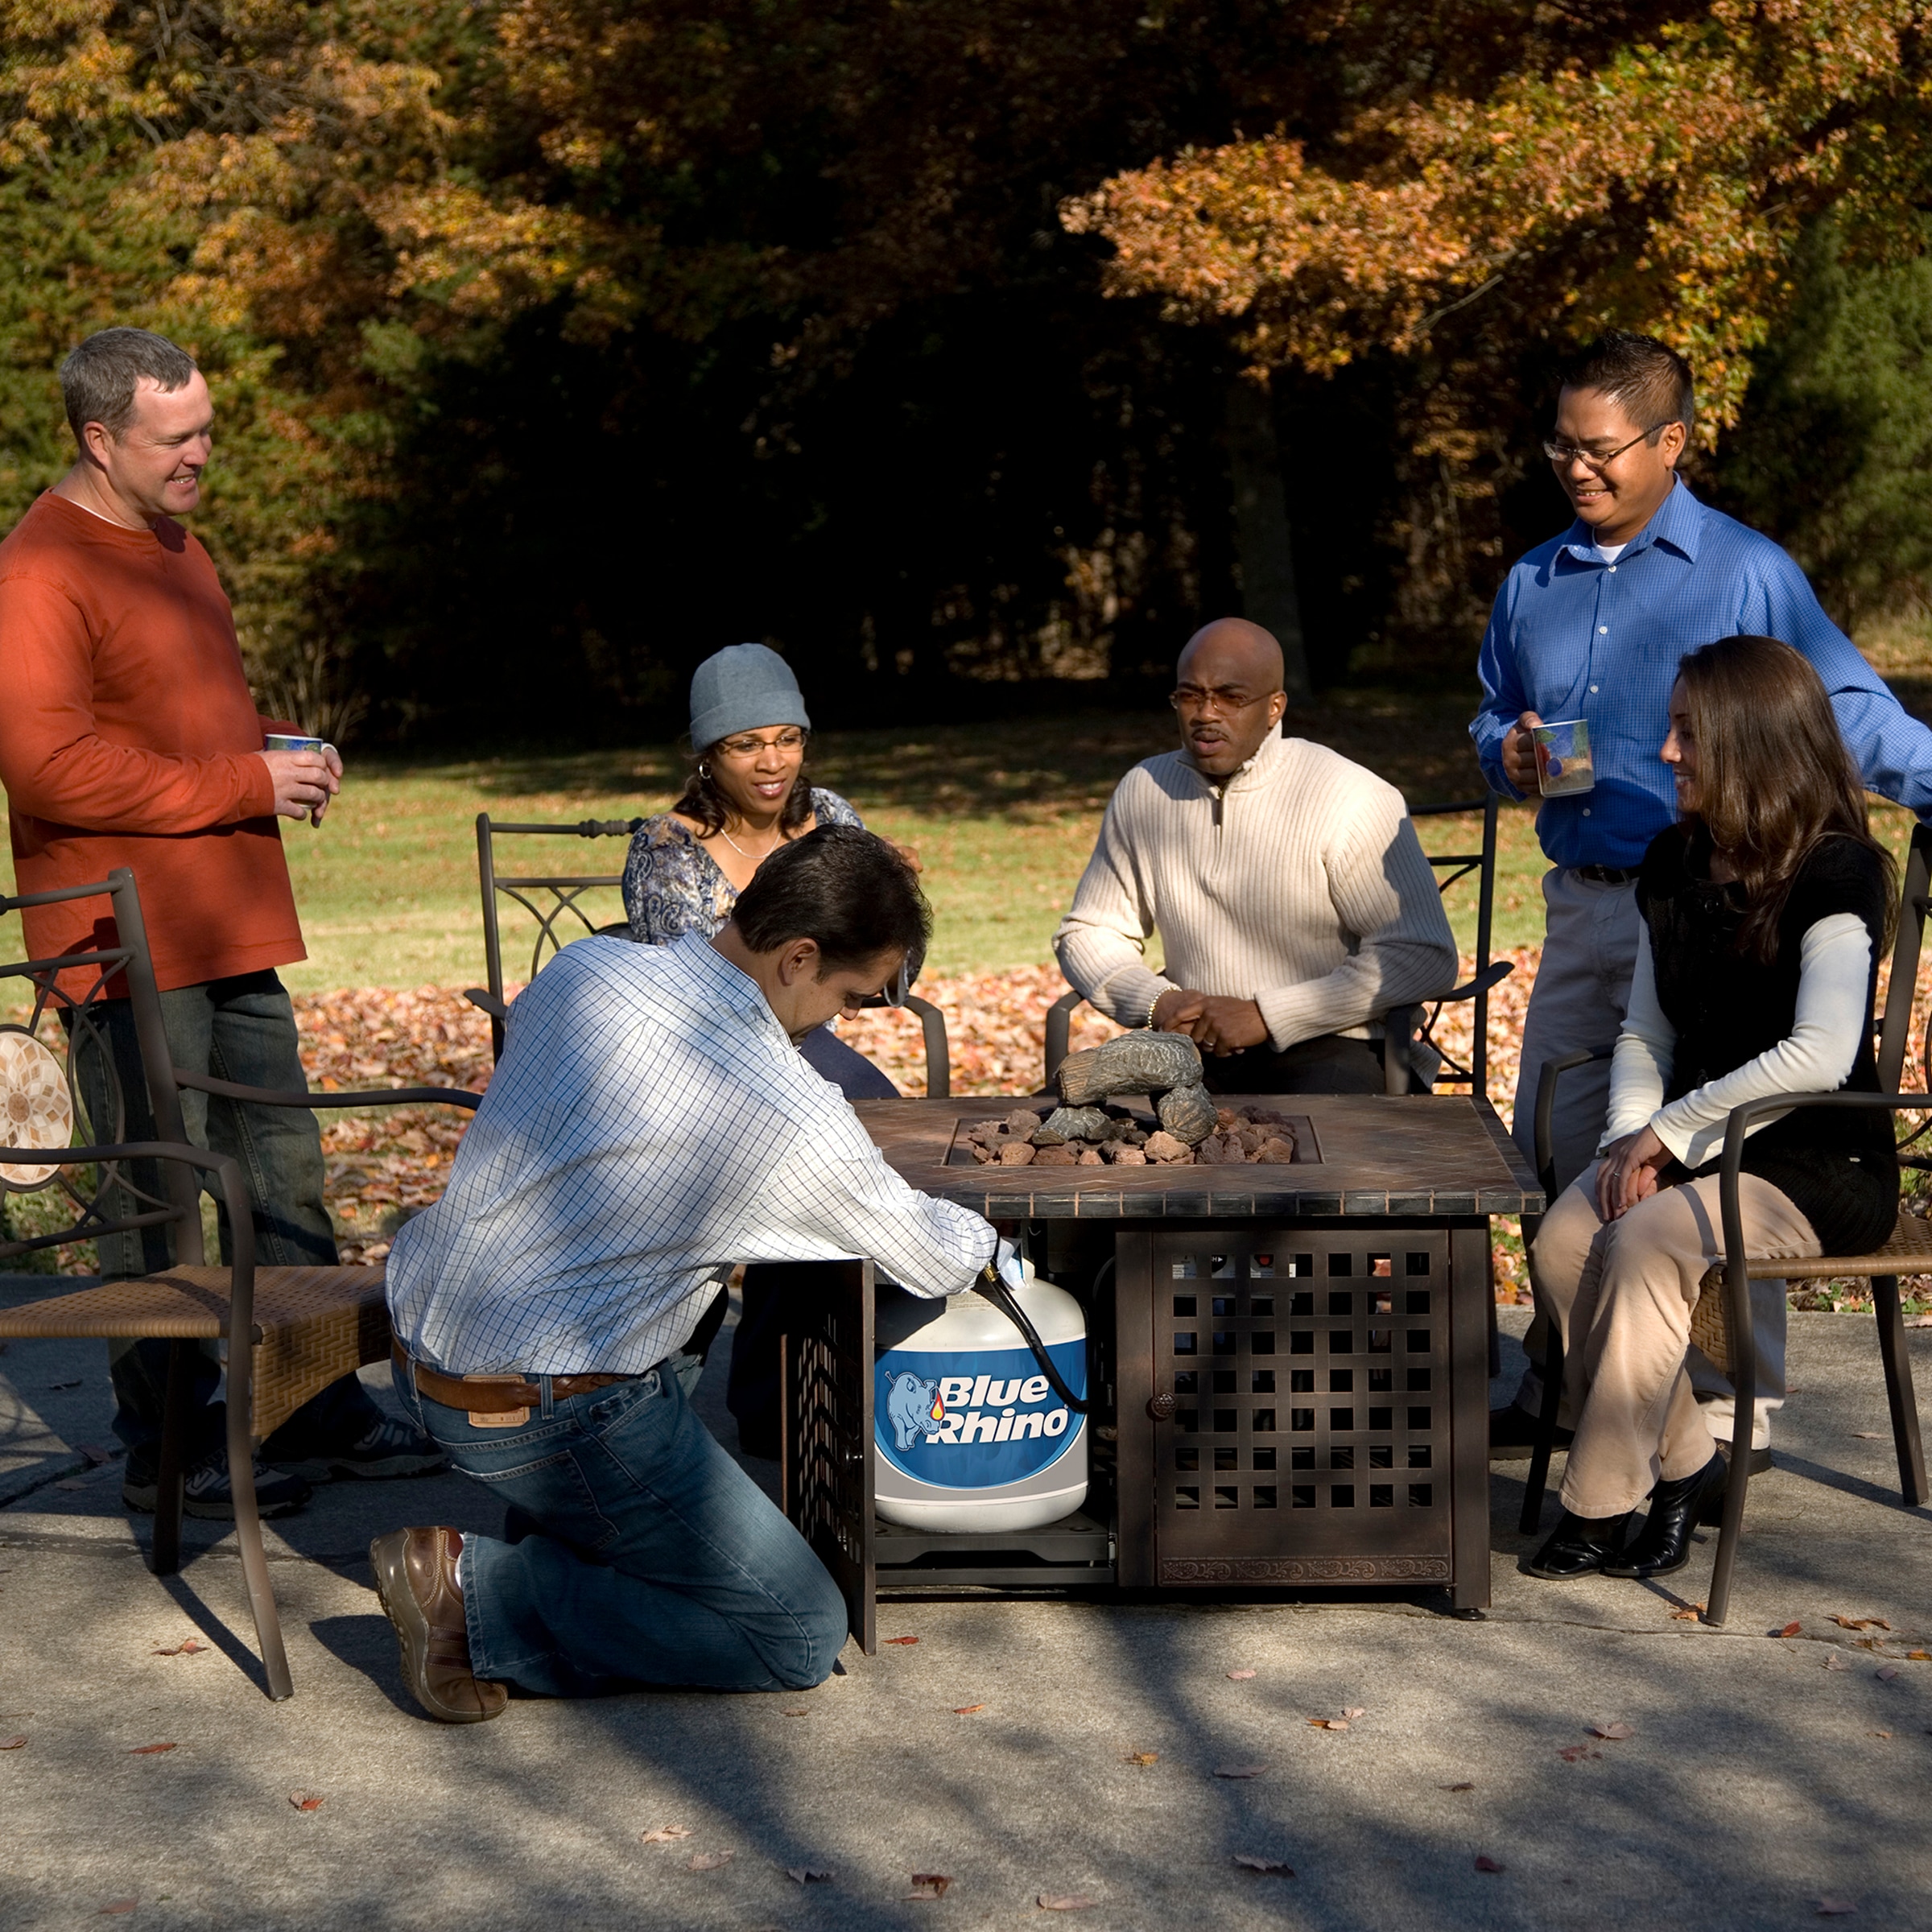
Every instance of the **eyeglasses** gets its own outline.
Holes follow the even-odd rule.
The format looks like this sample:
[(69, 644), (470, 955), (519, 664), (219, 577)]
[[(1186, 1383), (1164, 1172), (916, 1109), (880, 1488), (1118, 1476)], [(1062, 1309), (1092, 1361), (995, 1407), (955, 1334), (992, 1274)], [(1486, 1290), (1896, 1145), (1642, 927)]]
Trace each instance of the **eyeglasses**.
[(1601, 476), (1612, 462), (1640, 442), (1647, 440), (1677, 419), (1673, 417), (1655, 423), (1614, 450), (1601, 454), (1584, 448), (1550, 439), (1543, 440), (1541, 446), (1546, 457), (1554, 464), (1564, 466), (1579, 458), (1593, 473)]
[(1241, 687), (1204, 687), (1185, 683), (1176, 687), (1169, 696), (1170, 704), (1176, 712), (1213, 710), (1228, 715), (1236, 715), (1266, 700), (1267, 693), (1251, 696)]
[(717, 755), (734, 759), (748, 759), (770, 748), (789, 753), (802, 749), (807, 741), (807, 733), (797, 728), (789, 728), (778, 732), (774, 737), (765, 738), (750, 735), (720, 741), (714, 748)]

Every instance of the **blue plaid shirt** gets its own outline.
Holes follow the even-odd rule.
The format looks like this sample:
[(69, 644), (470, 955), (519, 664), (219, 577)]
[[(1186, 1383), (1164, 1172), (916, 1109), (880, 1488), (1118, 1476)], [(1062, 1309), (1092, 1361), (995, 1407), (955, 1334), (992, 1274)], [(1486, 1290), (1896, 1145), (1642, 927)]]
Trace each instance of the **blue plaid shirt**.
[(1488, 782), (1505, 797), (1522, 798), (1501, 767), (1501, 740), (1525, 709), (1550, 722), (1582, 717), (1588, 722), (1596, 783), (1592, 792), (1542, 799), (1537, 823), (1543, 851), (1555, 865), (1636, 867), (1653, 837), (1677, 817), (1672, 776), (1657, 756), (1669, 727), (1668, 699), (1682, 655), (1725, 635), (1773, 636), (1797, 647), (1820, 673), (1868, 788), (1922, 813), (1932, 813), (1932, 732), (1911, 718), (1821, 607), (1799, 567), (1772, 540), (1703, 504), (1679, 481), (1644, 530), (1609, 564), (1581, 520), (1517, 563), (1497, 594), (1479, 665), (1484, 698), (1470, 729)]

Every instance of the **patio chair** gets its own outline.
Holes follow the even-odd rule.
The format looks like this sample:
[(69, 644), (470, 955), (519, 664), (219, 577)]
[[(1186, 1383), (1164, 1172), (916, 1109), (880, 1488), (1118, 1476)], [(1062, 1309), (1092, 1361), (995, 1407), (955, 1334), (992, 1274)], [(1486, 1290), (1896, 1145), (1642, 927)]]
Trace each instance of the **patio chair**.
[[(621, 890), (623, 873), (503, 875), (497, 871), (495, 841), (498, 837), (527, 836), (630, 838), (645, 822), (642, 818), (555, 824), (498, 822), (480, 812), (476, 824), (487, 985), (466, 989), (465, 997), (491, 1019), (493, 1058), (501, 1059), (508, 1010), (502, 964), (501, 902), (506, 899), (522, 907), (536, 923), (527, 980), (567, 943), (595, 935), (629, 936), (629, 920), (621, 917), (600, 924), (584, 902), (588, 894)], [(862, 1003), (872, 1008), (899, 1004), (919, 1016), (923, 1030), (928, 1096), (942, 1098), (950, 1095), (950, 1057), (943, 1017), (938, 1006), (908, 991), (900, 997), (873, 996)]]
[[(192, 1075), (172, 1067), (134, 876), (123, 867), (99, 883), (0, 900), (0, 914), (93, 897), (111, 902), (114, 937), (84, 952), (0, 964), (0, 980), (32, 989), (27, 1022), (0, 1023), (0, 1192), (14, 1198), (58, 1190), (58, 1227), (0, 1243), (0, 1260), (155, 1225), (172, 1228), (178, 1265), (145, 1278), (116, 1281), (0, 1311), (0, 1339), (167, 1339), (171, 1348), (151, 1567), (158, 1575), (178, 1570), (192, 1354), (206, 1341), (227, 1342), (226, 1445), (237, 1537), (269, 1696), (279, 1701), (293, 1690), (262, 1541), (253, 1475), (254, 1444), (335, 1379), (390, 1352), (382, 1267), (257, 1267), (250, 1198), (237, 1163), (188, 1142), (179, 1095), (186, 1088), (255, 1104), (316, 1108), (445, 1103), (474, 1109), (481, 1096), (457, 1088), (414, 1088), (373, 1092), (276, 1092)], [(111, 983), (126, 987), (157, 1140), (127, 1142), (126, 1100), (100, 1017)], [(232, 1261), (207, 1265), (200, 1205), (204, 1177), (213, 1182), (228, 1213)], [(91, 1051), (103, 1070), (111, 1118), (89, 1121), (76, 1060)], [(159, 1163), (163, 1192), (146, 1191), (127, 1170), (133, 1162)]]
[[(1735, 1393), (1733, 1433), (1719, 1542), (1703, 1621), (1715, 1627), (1725, 1622), (1749, 1478), (1757, 1368), (1749, 1288), (1752, 1280), (1864, 1278), (1872, 1282), (1880, 1356), (1903, 1501), (1915, 1509), (1928, 1500), (1926, 1472), (1898, 1285), (1900, 1275), (1932, 1272), (1932, 1224), (1901, 1207), (1891, 1238), (1870, 1254), (1806, 1259), (1752, 1257), (1744, 1238), (1739, 1191), (1742, 1154), (1752, 1121), (1793, 1106), (1792, 1096), (1740, 1105), (1729, 1114), (1719, 1179), (1725, 1258), (1707, 1270), (1692, 1317), (1691, 1339), (1732, 1381)], [(1857, 1110), (1932, 1111), (1932, 1092), (1900, 1092), (1926, 919), (1932, 906), (1932, 826), (1915, 825), (1908, 852), (1885, 1005), (1876, 1022), (1878, 1093), (1837, 1092), (1799, 1097), (1795, 1104)], [(1544, 1397), (1521, 1527), (1527, 1535), (1538, 1529), (1560, 1394), (1562, 1366), (1554, 1331), (1544, 1367)], [(1538, 1087), (1536, 1155), (1546, 1190), (1554, 1200), (1550, 1124), (1556, 1081), (1569, 1068), (1606, 1055), (1575, 1054), (1546, 1065)], [(1912, 1150), (1923, 1124), (1901, 1146), (1901, 1164), (1922, 1171), (1932, 1170), (1932, 1155)], [(1932, 1055), (1932, 1017), (1921, 1052)]]
[[(1458, 1067), (1445, 1055), (1433, 1085), (1467, 1084), (1474, 1096), (1487, 1098), (1487, 1009), (1489, 991), (1513, 969), (1512, 962), (1490, 960), (1499, 799), (1491, 791), (1484, 798), (1410, 809), (1412, 819), (1482, 811), (1484, 821), (1480, 850), (1476, 853), (1427, 854), (1431, 868), (1447, 875), (1439, 879), (1439, 891), (1444, 893), (1473, 871), (1479, 874), (1476, 964), (1471, 979), (1431, 1002), (1426, 1025), (1418, 1004), (1392, 1008), (1385, 1018), (1383, 1058), (1386, 1092), (1406, 1095), (1410, 1090), (1410, 1068), (1414, 1047), (1430, 1038), (1443, 1007), (1467, 1001), (1472, 1003), (1472, 1049), (1468, 1067)], [(1072, 1016), (1084, 999), (1076, 989), (1070, 989), (1048, 1009), (1045, 1038), (1045, 1084), (1049, 1088), (1067, 1053)]]

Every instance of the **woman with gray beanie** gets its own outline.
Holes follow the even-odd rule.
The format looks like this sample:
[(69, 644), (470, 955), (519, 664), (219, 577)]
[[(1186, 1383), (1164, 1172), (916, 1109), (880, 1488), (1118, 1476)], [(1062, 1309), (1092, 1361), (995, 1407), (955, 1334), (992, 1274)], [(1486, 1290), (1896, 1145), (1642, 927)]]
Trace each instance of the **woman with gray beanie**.
[[(721, 928), (762, 861), (782, 845), (824, 824), (862, 825), (857, 812), (839, 795), (804, 782), (803, 763), (811, 723), (799, 685), (784, 659), (762, 644), (745, 643), (724, 648), (700, 664), (691, 680), (690, 738), (695, 753), (683, 794), (670, 811), (647, 819), (634, 836), (625, 870), (622, 893), (634, 939), (660, 945), (693, 931), (709, 936)], [(809, 1064), (851, 1098), (897, 1097), (897, 1089), (883, 1072), (826, 1027), (809, 1034), (801, 1050)]]

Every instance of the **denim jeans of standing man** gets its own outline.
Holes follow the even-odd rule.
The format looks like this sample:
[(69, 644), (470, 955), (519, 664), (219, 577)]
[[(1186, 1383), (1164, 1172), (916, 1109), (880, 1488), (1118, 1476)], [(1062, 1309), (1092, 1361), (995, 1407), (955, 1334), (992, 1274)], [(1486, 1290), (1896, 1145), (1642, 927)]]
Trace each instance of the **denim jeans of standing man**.
[(580, 1697), (648, 1685), (761, 1691), (810, 1688), (829, 1675), (848, 1629), (842, 1595), (809, 1546), (690, 1410), (681, 1379), (667, 1366), (564, 1400), (547, 1398), (519, 1426), (477, 1427), (465, 1413), (419, 1397), (400, 1366), (395, 1381), (406, 1406), (461, 1471), (484, 1486), (523, 1533), (514, 1543), (465, 1533), (459, 1567), (473, 1673), (540, 1695)]
[[(250, 1107), (185, 1089), (180, 1096), (189, 1141), (237, 1160), (250, 1194), (258, 1265), (335, 1265), (339, 1258), (324, 1197), (325, 1172), (316, 1117), (305, 1109)], [(175, 1066), (239, 1084), (286, 1091), (306, 1089), (291, 1001), (273, 970), (166, 990), (159, 997)], [(151, 1482), (158, 1464), (170, 1344), (163, 1340), (109, 1343), (117, 1436), (127, 1445), (129, 1480)], [(382, 1416), (353, 1374), (327, 1387), (283, 1423), (262, 1447), (265, 1461), (295, 1460), (357, 1442)], [(126, 1108), (126, 1139), (157, 1138), (129, 1002), (120, 999), (98, 1007)], [(100, 1237), (98, 1247), (104, 1278), (126, 1278), (165, 1269), (175, 1261), (172, 1228), (151, 1227)], [(221, 1451), (225, 1439), (225, 1406), (213, 1401), (221, 1367), (211, 1343), (196, 1356), (188, 1468)], [(75, 1069), (93, 1131), (105, 1139), (114, 1133), (115, 1115), (101, 1056), (82, 1046)], [(152, 1195), (167, 1195), (167, 1179), (156, 1162), (130, 1163), (133, 1184)], [(217, 1196), (222, 1259), (231, 1254), (226, 1210)], [(136, 1212), (146, 1204), (123, 1198), (109, 1213)]]

